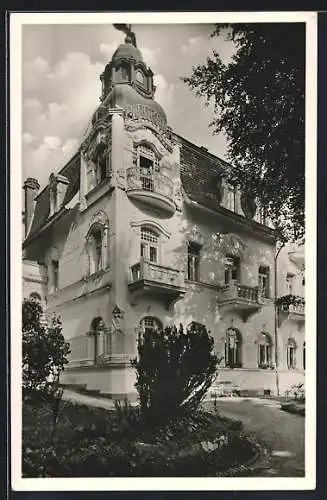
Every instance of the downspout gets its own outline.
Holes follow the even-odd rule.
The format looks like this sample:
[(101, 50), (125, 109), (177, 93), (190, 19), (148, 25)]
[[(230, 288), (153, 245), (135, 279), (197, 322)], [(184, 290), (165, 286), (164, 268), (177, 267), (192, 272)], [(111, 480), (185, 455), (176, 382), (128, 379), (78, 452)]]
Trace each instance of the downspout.
[(275, 255), (274, 262), (274, 331), (275, 353), (275, 364), (276, 384), (276, 388), (277, 396), (279, 396), (279, 367), (278, 344), (278, 311), (277, 300), (278, 296), (277, 285), (277, 260), (281, 250), (285, 247), (285, 243), (282, 243), (280, 247), (277, 251)]

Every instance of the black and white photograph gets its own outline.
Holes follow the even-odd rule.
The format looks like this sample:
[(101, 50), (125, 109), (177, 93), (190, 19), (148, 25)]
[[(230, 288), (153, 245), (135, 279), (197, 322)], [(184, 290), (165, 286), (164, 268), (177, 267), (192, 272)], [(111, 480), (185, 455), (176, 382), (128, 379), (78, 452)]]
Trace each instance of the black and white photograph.
[(11, 172), (11, 322), (11, 425), (12, 487), (16, 490), (306, 490), (315, 489), (316, 299), (316, 136), (317, 16), (314, 12), (270, 13), (29, 13), (10, 15), (10, 122)]

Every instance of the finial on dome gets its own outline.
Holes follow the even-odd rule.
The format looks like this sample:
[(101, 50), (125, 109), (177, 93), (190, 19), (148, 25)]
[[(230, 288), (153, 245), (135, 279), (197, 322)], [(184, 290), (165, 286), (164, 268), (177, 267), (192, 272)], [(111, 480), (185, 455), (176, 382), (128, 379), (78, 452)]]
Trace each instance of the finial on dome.
[(136, 38), (134, 32), (131, 31), (132, 25), (130, 24), (113, 24), (114, 28), (123, 32), (126, 34), (125, 41), (125, 43), (130, 43), (136, 47), (137, 47), (136, 42)]

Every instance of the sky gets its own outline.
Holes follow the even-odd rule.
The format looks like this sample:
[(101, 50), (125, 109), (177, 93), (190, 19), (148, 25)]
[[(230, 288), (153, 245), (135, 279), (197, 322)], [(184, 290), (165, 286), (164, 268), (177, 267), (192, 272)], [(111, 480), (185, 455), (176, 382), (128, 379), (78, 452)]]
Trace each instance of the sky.
[[(47, 183), (50, 173), (59, 171), (77, 150), (94, 111), (100, 103), (101, 86), (99, 77), (118, 45), (124, 42), (124, 34), (109, 24), (75, 25), (39, 25), (23, 25), (23, 60), (22, 77), (23, 119), (22, 142), (23, 178), (36, 177), (42, 187)], [(132, 28), (136, 35), (137, 43), (146, 64), (153, 70), (157, 87), (155, 99), (165, 110), (169, 125), (179, 134), (198, 145), (207, 147), (209, 151), (226, 159), (226, 142), (223, 135), (214, 136), (208, 126), (213, 116), (213, 110), (204, 106), (204, 101), (196, 97), (179, 77), (191, 75), (192, 66), (205, 62), (214, 47), (225, 62), (229, 61), (235, 50), (233, 43), (226, 40), (226, 31), (220, 37), (211, 38), (213, 24), (168, 24), (164, 25), (134, 24)]]

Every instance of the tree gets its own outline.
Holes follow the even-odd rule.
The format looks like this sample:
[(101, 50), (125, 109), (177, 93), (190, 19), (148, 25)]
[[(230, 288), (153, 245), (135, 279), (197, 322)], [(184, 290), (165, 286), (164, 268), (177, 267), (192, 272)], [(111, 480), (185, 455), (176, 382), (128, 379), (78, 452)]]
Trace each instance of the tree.
[(138, 347), (138, 358), (132, 359), (132, 366), (136, 367), (137, 375), (136, 385), (139, 395), (141, 411), (148, 423), (157, 424), (185, 413), (196, 410), (216, 376), (219, 359), (213, 351), (214, 341), (207, 331), (204, 325), (192, 322), (186, 331), (181, 324), (178, 328), (174, 326), (165, 328), (164, 331), (148, 331), (139, 336)]
[(289, 238), (290, 233), (295, 240), (304, 234), (305, 158), (305, 99), (305, 23), (254, 23), (256, 24), (216, 24), (212, 37), (220, 36), (222, 29), (228, 29), (227, 38), (235, 44), (236, 51), (230, 62), (224, 64), (217, 50), (208, 58), (206, 64), (193, 67), (191, 76), (181, 78), (198, 96), (204, 97), (206, 104), (214, 103), (214, 118), (210, 124), (214, 133), (224, 132), (227, 138), (228, 158), (234, 164), (228, 173), (229, 180), (240, 186), (246, 194), (253, 196), (267, 209), (267, 214), (278, 229), (278, 236), (282, 239)]
[(43, 318), (43, 311), (40, 304), (32, 300), (24, 299), (22, 306), (22, 320), (23, 354), (22, 362), (23, 378), (23, 389), (28, 390), (44, 390), (58, 383), (60, 374), (64, 367), (68, 362), (66, 357), (70, 351), (68, 342), (66, 342), (62, 333), (62, 326), (60, 318), (53, 316), (49, 325)]

